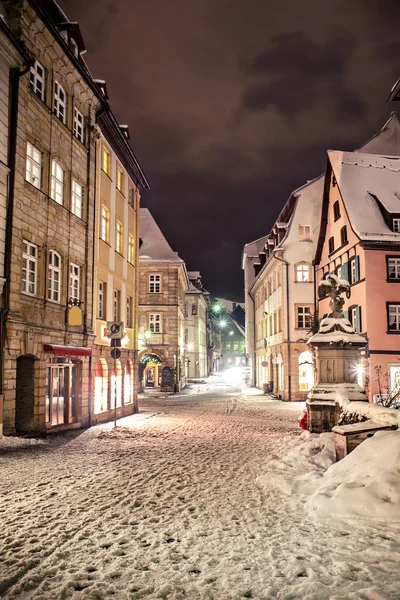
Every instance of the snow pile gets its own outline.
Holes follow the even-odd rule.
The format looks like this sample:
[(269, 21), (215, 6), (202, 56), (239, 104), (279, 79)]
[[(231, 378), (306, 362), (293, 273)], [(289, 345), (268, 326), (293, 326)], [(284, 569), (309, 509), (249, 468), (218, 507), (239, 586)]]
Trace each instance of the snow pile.
[(345, 390), (339, 390), (336, 396), (336, 400), (341, 407), (343, 412), (350, 415), (357, 415), (366, 417), (373, 420), (374, 422), (392, 426), (400, 427), (400, 411), (393, 409), (384, 407), (378, 404), (372, 404), (364, 402), (350, 401), (344, 391)]
[(322, 477), (322, 481), (306, 503), (309, 510), (322, 517), (337, 516), (357, 517), (393, 521), (400, 521), (400, 431), (378, 431), (373, 437), (366, 440), (341, 461), (331, 466)]

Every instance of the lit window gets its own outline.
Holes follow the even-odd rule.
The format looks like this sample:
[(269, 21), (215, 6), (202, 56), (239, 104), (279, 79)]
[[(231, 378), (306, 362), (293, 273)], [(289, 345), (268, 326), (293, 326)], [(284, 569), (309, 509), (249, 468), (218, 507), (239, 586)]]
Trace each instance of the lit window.
[(400, 330), (400, 304), (389, 304), (388, 307), (388, 330), (394, 332), (392, 331), (399, 332)]
[(37, 282), (38, 260), (38, 246), (24, 240), (23, 243), (23, 253), (22, 276), (22, 284), (21, 288), (24, 293), (35, 296), (37, 292)]
[(71, 263), (70, 266), (70, 300), (74, 301), (80, 301), (80, 268), (78, 265)]
[(239, 345), (238, 343), (234, 343), (233, 346), (233, 351), (235, 351), (235, 352), (239, 350)]
[(55, 84), (54, 101), (54, 113), (65, 125), (66, 121), (66, 95), (64, 90), (60, 84), (56, 80)]
[(228, 343), (226, 345), (226, 351), (229, 352), (231, 351), (231, 345), (232, 344)]
[(116, 251), (120, 254), (122, 254), (123, 246), (123, 230), (121, 222), (117, 221), (116, 228)]
[(120, 297), (121, 295), (120, 290), (115, 289), (114, 292), (114, 321), (119, 321), (120, 317)]
[(71, 210), (73, 214), (80, 218), (82, 217), (82, 205), (83, 189), (81, 185), (74, 180), (72, 180), (72, 193)]
[(60, 165), (54, 160), (52, 160), (51, 190), (51, 198), (61, 205), (63, 204), (63, 190), (64, 186), (63, 179), (64, 174), (62, 169)]
[(132, 297), (127, 296), (126, 313), (126, 324), (127, 328), (132, 328), (132, 308), (133, 304), (132, 301)]
[(310, 329), (311, 327), (311, 308), (308, 306), (298, 306), (297, 309), (297, 328), (302, 329)]
[(307, 264), (298, 264), (300, 265), (296, 265), (296, 282), (309, 282), (310, 280), (310, 266)]
[(117, 169), (117, 188), (122, 194), (124, 190), (124, 174), (121, 168), (119, 166)]
[(26, 180), (33, 185), (39, 189), (40, 189), (41, 185), (41, 180), (42, 156), (40, 151), (36, 149), (33, 145), (27, 142), (27, 148), (26, 171)]
[(161, 324), (161, 314), (150, 314), (149, 317), (149, 330), (153, 333), (161, 333), (162, 329)]
[(74, 107), (74, 127), (73, 132), (75, 137), (82, 143), (84, 143), (84, 117), (76, 107)]
[(102, 169), (110, 178), (111, 176), (111, 155), (109, 151), (103, 146), (102, 163)]
[(48, 278), (48, 300), (60, 303), (61, 287), (61, 257), (57, 252), (51, 251), (49, 253)]
[(129, 234), (128, 239), (128, 261), (129, 263), (134, 264), (134, 260), (135, 254), (134, 249), (135, 251), (134, 244), (134, 238), (132, 234)]
[(302, 241), (310, 241), (311, 239), (311, 226), (309, 225), (299, 225), (299, 240)]
[(161, 291), (161, 276), (159, 275), (149, 275), (149, 293), (160, 293)]
[(389, 258), (387, 259), (388, 279), (391, 280), (400, 280), (400, 258)]
[(359, 256), (356, 256), (350, 260), (350, 283), (353, 284), (359, 281), (360, 277), (360, 271)]
[(101, 214), (101, 239), (106, 242), (108, 242), (109, 226), (109, 212), (107, 208), (103, 205), (102, 207)]
[(106, 319), (106, 283), (104, 282), (99, 281), (98, 294), (98, 317), (101, 321)]
[(361, 332), (361, 308), (357, 306), (353, 307), (350, 311), (350, 320), (355, 332)]
[(30, 75), (29, 86), (32, 91), (44, 102), (45, 82), (45, 72), (43, 66), (36, 60), (34, 64), (30, 69)]

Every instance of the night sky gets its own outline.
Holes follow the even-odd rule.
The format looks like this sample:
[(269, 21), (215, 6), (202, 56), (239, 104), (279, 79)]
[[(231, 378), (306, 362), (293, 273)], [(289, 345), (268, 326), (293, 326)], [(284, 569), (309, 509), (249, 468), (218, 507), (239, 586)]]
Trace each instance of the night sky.
[(113, 112), (120, 123), (129, 125), (132, 147), (153, 189), (143, 195), (142, 204), (150, 209), (170, 244), (186, 262), (188, 270), (200, 270), (206, 287), (214, 294), (240, 300), (243, 295), (243, 273), (241, 269), (241, 252), (244, 244), (268, 233), (291, 191), (320, 174), (324, 170), (326, 149), (350, 150), (358, 146), (381, 128), (397, 104), (386, 104), (386, 98), (394, 82), (400, 77), (399, 0), (214, 0), (57, 0), (70, 20), (79, 22), (88, 51), (85, 58), (94, 77), (106, 80)]

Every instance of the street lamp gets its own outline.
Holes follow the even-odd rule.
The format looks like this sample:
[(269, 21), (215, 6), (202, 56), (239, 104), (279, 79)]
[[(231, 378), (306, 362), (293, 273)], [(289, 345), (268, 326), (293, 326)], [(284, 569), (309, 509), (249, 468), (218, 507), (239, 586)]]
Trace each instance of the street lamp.
[(212, 308), (213, 312), (217, 313), (218, 314), (222, 309), (220, 305), (216, 303), (217, 304), (214, 304)]
[(232, 336), (234, 333), (233, 331), (230, 331), (229, 334), (230, 335)]
[(226, 321), (222, 319), (222, 320), (219, 321), (219, 325), (222, 329), (223, 328), (226, 326)]
[(152, 331), (150, 330), (145, 330), (144, 332), (144, 336), (147, 341), (149, 340), (152, 334)]
[(194, 347), (194, 344), (191, 342), (190, 341), (187, 345), (187, 347), (188, 351), (192, 351)]

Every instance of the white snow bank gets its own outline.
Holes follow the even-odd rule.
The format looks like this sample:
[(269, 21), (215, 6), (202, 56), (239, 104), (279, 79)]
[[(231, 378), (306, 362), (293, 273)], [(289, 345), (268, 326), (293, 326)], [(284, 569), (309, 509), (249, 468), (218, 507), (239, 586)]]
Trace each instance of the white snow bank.
[(372, 419), (374, 422), (400, 427), (400, 411), (393, 409), (384, 407), (378, 404), (372, 404), (364, 402), (350, 401), (342, 391), (339, 391), (336, 396), (336, 400), (339, 404), (344, 412), (353, 415), (357, 415), (364, 416), (369, 419)]
[(400, 431), (378, 431), (373, 437), (366, 440), (341, 461), (331, 466), (323, 476), (316, 490), (306, 502), (308, 509), (321, 517), (338, 516), (357, 517), (393, 521), (400, 521)]

